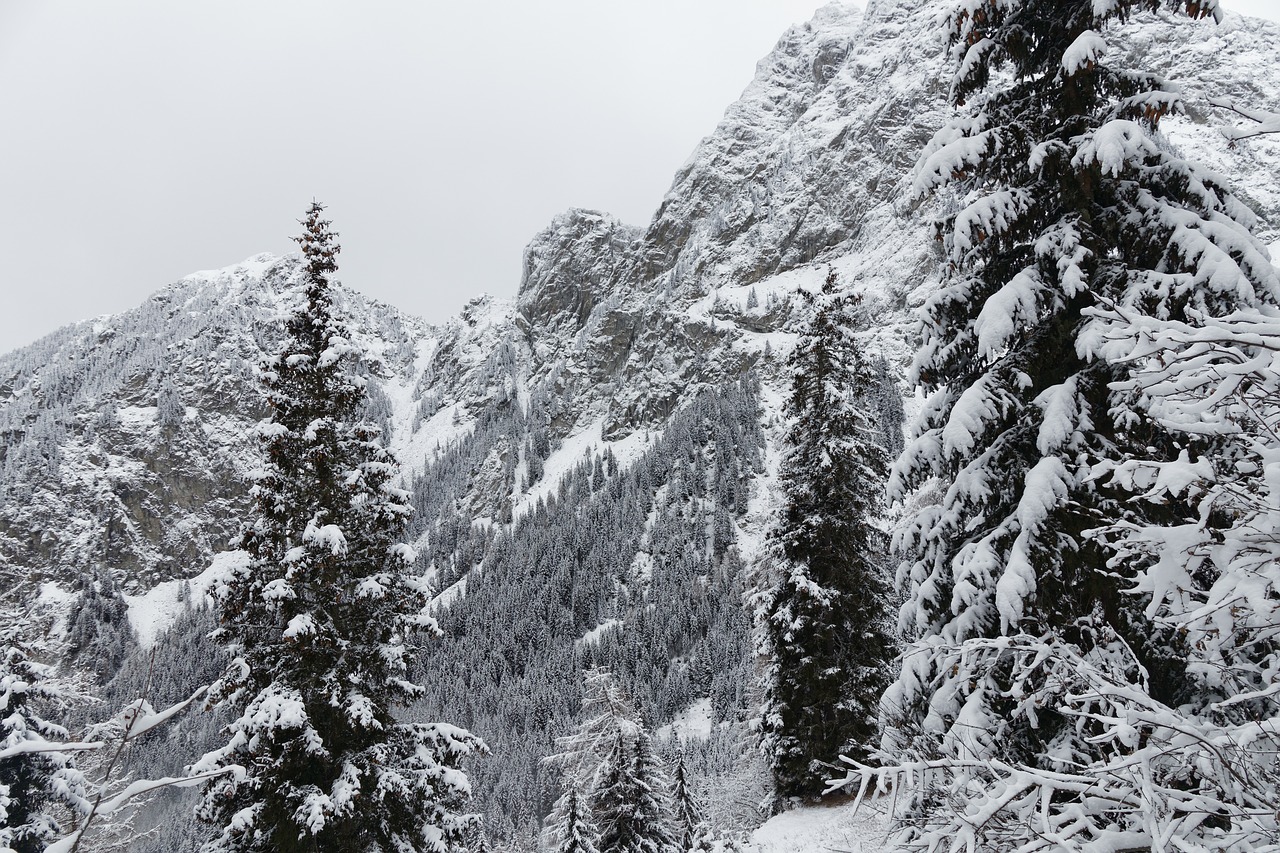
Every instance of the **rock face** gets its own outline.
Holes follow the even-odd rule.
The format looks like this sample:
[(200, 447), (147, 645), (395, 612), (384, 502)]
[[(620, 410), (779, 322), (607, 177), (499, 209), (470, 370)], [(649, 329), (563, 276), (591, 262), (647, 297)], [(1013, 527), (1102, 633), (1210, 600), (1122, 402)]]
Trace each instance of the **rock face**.
[[(0, 494), (0, 566), (6, 582), (20, 589), (50, 580), (67, 585), (83, 574), (114, 573), (128, 592), (139, 592), (161, 581), (194, 574), (235, 536), (248, 505), (245, 475), (256, 463), (257, 447), (250, 428), (265, 413), (256, 378), (257, 366), (279, 338), (282, 312), (291, 300), (296, 261), (259, 256), (227, 270), (192, 275), (162, 291), (133, 311), (71, 326), (4, 358), (0, 366), (5, 398), (0, 420), (5, 446)], [(406, 366), (396, 346), (411, 346), (426, 326), (353, 295), (349, 298), (366, 334), (377, 341), (370, 370), (388, 374)]]
[[(875, 0), (866, 11), (834, 3), (786, 33), (716, 129), (696, 147), (646, 228), (626, 225), (603, 213), (571, 209), (529, 243), (517, 300), (477, 299), (457, 318), (435, 327), (344, 290), (344, 306), (370, 356), (371, 414), (381, 421), (410, 481), (446, 457), (474, 466), (469, 494), (450, 497), (472, 517), (501, 525), (550, 488), (541, 458), (591, 432), (597, 449), (642, 433), (655, 435), (701, 392), (755, 374), (764, 382), (763, 400), (776, 400), (783, 391), (782, 358), (804, 309), (795, 292), (818, 285), (829, 266), (864, 297), (865, 340), (901, 367), (911, 352), (911, 311), (938, 282), (931, 227), (911, 189), (916, 153), (946, 117), (946, 55), (932, 22), (945, 2)], [(236, 534), (247, 507), (246, 477), (257, 462), (251, 427), (263, 414), (255, 368), (277, 343), (282, 316), (296, 297), (296, 259), (260, 256), (224, 270), (188, 276), (127, 313), (70, 326), (0, 360), (0, 584), (28, 600), (75, 588), (80, 576), (109, 572), (130, 595), (198, 573)], [(1134, 65), (1160, 71), (1184, 87), (1190, 113), (1167, 124), (1168, 141), (1229, 176), (1270, 229), (1280, 222), (1280, 146), (1273, 139), (1229, 147), (1214, 124), (1230, 120), (1207, 107), (1207, 93), (1271, 107), (1280, 99), (1280, 26), (1228, 15), (1222, 26), (1143, 16), (1132, 22), (1124, 49)], [(420, 543), (440, 542), (439, 523), (423, 520)]]

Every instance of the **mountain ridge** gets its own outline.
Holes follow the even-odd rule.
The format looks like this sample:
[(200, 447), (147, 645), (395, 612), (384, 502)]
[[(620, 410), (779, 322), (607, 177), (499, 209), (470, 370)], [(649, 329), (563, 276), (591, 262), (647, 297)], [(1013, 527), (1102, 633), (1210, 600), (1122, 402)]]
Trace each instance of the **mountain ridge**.
[[(910, 169), (917, 151), (944, 116), (944, 46), (926, 28), (946, 4), (879, 0), (864, 11), (834, 2), (786, 32), (714, 131), (697, 145), (646, 226), (628, 225), (603, 212), (572, 209), (555, 217), (527, 246), (519, 291), (512, 301), (479, 296), (456, 316), (434, 326), (349, 290), (344, 297), (370, 351), (370, 372), (393, 392), (382, 407), (397, 410), (391, 443), (402, 455), (419, 456), (426, 442), (405, 437), (405, 429), (437, 415), (442, 400), (474, 411), (531, 382), (564, 401), (547, 426), (558, 438), (603, 416), (603, 436), (615, 439), (659, 423), (679, 406), (684, 393), (755, 369), (776, 374), (777, 365), (761, 364), (765, 346), (785, 348), (797, 311), (791, 300), (797, 288), (811, 285), (816, 265), (831, 264), (865, 299), (869, 344), (901, 365), (910, 351), (910, 312), (939, 280), (929, 225), (909, 197)], [(235, 396), (248, 402), (237, 428), (262, 415), (252, 372), (269, 349), (269, 325), (280, 322), (294, 261), (261, 253), (224, 269), (195, 272), (161, 290), (133, 311), (73, 324), (0, 358), (0, 435), (6, 444), (0, 488), (21, 490), (25, 471), (59, 469), (68, 432), (82, 435), (91, 420), (82, 410), (62, 424), (52, 412), (73, 398), (82, 406), (135, 410), (149, 409), (162, 381), (177, 381), (185, 404), (204, 412)], [(1131, 26), (1125, 50), (1161, 62), (1188, 90), (1188, 116), (1169, 122), (1166, 138), (1227, 175), (1254, 175), (1241, 190), (1274, 239), (1280, 216), (1280, 157), (1274, 145), (1230, 146), (1214, 130), (1204, 91), (1245, 101), (1266, 101), (1265, 80), (1280, 89), (1260, 47), (1280, 42), (1280, 25), (1229, 15), (1217, 26), (1144, 15)], [(0, 561), (11, 567), (21, 553), (29, 571), (43, 562), (93, 563), (93, 548), (22, 539), (12, 500), (0, 508)], [(130, 541), (159, 537), (142, 516), (145, 502), (238, 491), (225, 477), (212, 489), (179, 480), (117, 499), (123, 538)], [(230, 529), (222, 527), (191, 548), (113, 558), (111, 545), (99, 543), (103, 563), (145, 576), (166, 559), (206, 560)], [(205, 446), (203, 458), (251, 458), (253, 447), (235, 441)], [(85, 527), (52, 513), (44, 533)], [(122, 425), (119, 436), (139, 454), (147, 443)], [(149, 322), (164, 328), (165, 341), (141, 328)], [(117, 383), (89, 361), (126, 375)], [(1241, 67), (1258, 71), (1241, 81), (1229, 69)], [(217, 362), (203, 349), (218, 337)], [(408, 468), (421, 471), (422, 459), (405, 458)], [(147, 340), (166, 351), (144, 353)], [(212, 384), (188, 381), (199, 373)]]

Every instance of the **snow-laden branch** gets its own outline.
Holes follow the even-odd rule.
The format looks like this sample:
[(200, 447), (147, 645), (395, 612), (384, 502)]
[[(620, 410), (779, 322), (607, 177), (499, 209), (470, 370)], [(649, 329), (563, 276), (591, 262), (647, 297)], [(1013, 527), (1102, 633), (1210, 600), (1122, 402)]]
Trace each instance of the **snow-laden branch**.
[(208, 686), (200, 686), (188, 698), (157, 712), (144, 697), (131, 702), (114, 720), (95, 728), (98, 734), (107, 736), (94, 741), (56, 745), (62, 749), (85, 751), (99, 750), (114, 745), (115, 749), (99, 783), (92, 802), (76, 830), (45, 848), (47, 853), (74, 853), (97, 819), (109, 819), (117, 814), (138, 796), (167, 787), (189, 787), (219, 776), (230, 775), (239, 782), (246, 774), (242, 767), (234, 765), (192, 772), (185, 776), (133, 781), (117, 792), (110, 793), (113, 772), (126, 747), (137, 738), (170, 720), (208, 692)]
[(1039, 684), (1036, 714), (1072, 720), (1100, 752), (1093, 760), (1062, 754), (1040, 767), (986, 753), (967, 757), (957, 748), (880, 768), (851, 761), (846, 777), (832, 782), (830, 790), (856, 787), (859, 802), (872, 792), (894, 792), (896, 816), (908, 819), (922, 802), (950, 804), (931, 808), (928, 822), (907, 831), (900, 839), (907, 848), (935, 851), (1009, 850), (1013, 853), (1109, 850), (1251, 851), (1280, 849), (1280, 717), (1234, 720), (1212, 708), (1199, 715), (1158, 702), (1144, 687), (1125, 680), (1135, 661), (1082, 652), (1049, 637), (1023, 636), (974, 639), (964, 643), (953, 659), (963, 674), (979, 672), (994, 655), (1012, 666), (1013, 688), (1005, 694), (1017, 703), (1025, 685)]
[(1222, 128), (1222, 132), (1228, 139), (1235, 141), (1267, 134), (1280, 133), (1280, 113), (1257, 110), (1241, 106), (1231, 99), (1227, 98), (1210, 97), (1208, 101), (1212, 106), (1230, 111), (1254, 123), (1253, 127), (1248, 125)]
[(0, 761), (24, 755), (51, 753), (79, 752), (94, 751), (106, 746), (106, 741), (70, 742), (53, 742), (42, 740), (25, 740), (4, 748), (0, 748)]
[[(244, 769), (236, 764), (200, 773), (178, 777), (167, 777), (151, 780), (136, 780), (108, 800), (95, 805), (93, 814), (104, 819), (112, 817), (137, 797), (164, 788), (182, 788), (194, 786), (220, 776), (231, 775), (236, 782), (242, 781), (246, 775)], [(80, 828), (47, 847), (45, 853), (70, 853), (78, 847), (82, 837), (90, 827), (87, 818)]]

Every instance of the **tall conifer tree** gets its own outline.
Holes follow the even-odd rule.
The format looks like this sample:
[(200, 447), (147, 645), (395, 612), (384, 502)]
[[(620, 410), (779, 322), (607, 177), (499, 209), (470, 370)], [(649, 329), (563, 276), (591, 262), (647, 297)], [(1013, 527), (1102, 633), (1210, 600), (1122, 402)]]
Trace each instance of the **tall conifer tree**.
[(400, 542), (410, 510), (407, 493), (393, 486), (394, 461), (378, 442), (378, 428), (359, 420), (365, 381), (353, 370), (361, 352), (335, 313), (331, 281), (339, 247), (320, 204), (313, 204), (302, 223), (304, 301), (288, 321), (285, 346), (262, 373), (272, 417), (260, 427), (266, 460), (253, 491), (258, 513), (240, 542), (245, 557), (219, 591), (220, 637), (230, 645), (236, 660), (220, 691), (240, 715), (229, 727), (230, 742), (201, 760), (197, 770), (236, 762), (249, 771), (244, 781), (215, 783), (208, 789), (200, 814), (221, 828), (208, 851), (321, 851), (325, 853), (417, 850), (443, 853), (462, 836), (469, 820), (457, 811), (469, 792), (459, 762), (482, 745), (471, 734), (448, 725), (398, 723), (393, 710), (423, 692), (405, 676), (414, 633), (438, 630), (426, 612), (427, 590), (408, 574), (412, 552)]
[(1192, 789), (1190, 763), (1133, 753), (1148, 738), (1138, 718), (1194, 699), (1183, 633), (1152, 619), (1151, 603), (1134, 580), (1141, 566), (1119, 558), (1095, 532), (1106, 526), (1195, 517), (1186, 493), (1143, 505), (1131, 500), (1146, 487), (1110, 473), (1128, 469), (1132, 456), (1171, 460), (1207, 449), (1192, 437), (1174, 437), (1147, 418), (1141, 394), (1125, 384), (1134, 364), (1111, 343), (1120, 317), (1195, 318), (1274, 299), (1274, 273), (1247, 228), (1252, 216), (1214, 177), (1176, 156), (1153, 136), (1161, 118), (1179, 109), (1179, 99), (1153, 75), (1109, 65), (1103, 30), (1137, 12), (1167, 6), (1200, 17), (1216, 13), (1216, 0), (962, 0), (948, 19), (957, 70), (951, 100), (972, 109), (936, 135), (917, 167), (920, 193), (958, 182), (965, 202), (939, 226), (954, 271), (952, 281), (926, 305), (914, 375), (932, 394), (890, 484), (891, 499), (938, 478), (944, 487), (941, 503), (921, 508), (903, 524), (899, 544), (910, 557), (899, 576), (908, 598), (903, 626), (918, 635), (884, 704), (896, 721), (884, 745), (912, 767), (946, 768), (944, 789), (921, 793), (908, 839), (919, 845), (1020, 850), (1155, 849), (1175, 830), (1194, 849), (1236, 849), (1212, 840), (1225, 815), (1152, 793)]
[(562, 844), (576, 802), (585, 803), (598, 836), (594, 844), (601, 853), (674, 853), (678, 847), (669, 778), (652, 748), (650, 736), (635, 710), (608, 670), (592, 669), (585, 674), (580, 725), (573, 734), (556, 739), (559, 752), (545, 760), (563, 771), (564, 792), (546, 822), (545, 837), (549, 846)]
[(853, 298), (839, 292), (836, 274), (831, 270), (815, 303), (813, 317), (790, 360), (793, 377), (786, 413), (790, 419), (782, 478), (786, 501), (773, 540), (780, 577), (765, 598), (762, 616), (763, 652), (770, 657), (761, 727), (777, 793), (784, 797), (812, 797), (823, 793), (843, 754), (866, 758), (878, 739), (878, 699), (887, 681), (887, 665), (894, 652), (888, 617), (889, 591), (882, 563), (887, 539), (877, 524), (882, 511), (886, 463), (876, 414), (878, 397), (873, 368), (855, 343)]
[(678, 846), (681, 851), (689, 851), (696, 847), (703, 836), (710, 833), (710, 828), (706, 821), (703, 807), (690, 788), (687, 776), (684, 752), (677, 739), (676, 765), (673, 774), (672, 799), (674, 807), (674, 820)]
[(894, 461), (901, 453), (905, 445), (903, 431), (905, 420), (905, 413), (899, 381), (900, 375), (889, 363), (882, 354), (875, 360), (874, 367), (878, 398), (879, 425), (883, 439), (885, 453), (888, 460)]
[(67, 729), (44, 718), (67, 707), (70, 697), (56, 684), (51, 668), (32, 660), (15, 627), (4, 626), (0, 628), (0, 851), (19, 853), (39, 853), (64, 833), (58, 814), (68, 808), (73, 816), (80, 817), (90, 809), (89, 794), (84, 775), (74, 764)]
[(672, 822), (672, 806), (669, 779), (653, 751), (648, 733), (641, 727), (630, 740), (621, 731), (598, 770), (591, 802), (593, 816), (600, 830), (599, 849), (603, 853), (677, 853), (679, 845)]
[(548, 827), (556, 842), (555, 853), (599, 853), (596, 844), (598, 835), (589, 809), (579, 794), (576, 785), (566, 792), (563, 815), (560, 820)]

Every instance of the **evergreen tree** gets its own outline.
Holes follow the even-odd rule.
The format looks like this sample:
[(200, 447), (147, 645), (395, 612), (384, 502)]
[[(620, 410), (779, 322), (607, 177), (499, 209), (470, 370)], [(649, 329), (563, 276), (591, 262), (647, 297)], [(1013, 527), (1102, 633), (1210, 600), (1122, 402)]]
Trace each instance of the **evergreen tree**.
[(679, 843), (671, 823), (672, 804), (667, 776), (652, 749), (648, 733), (641, 728), (630, 743), (621, 731), (598, 770), (591, 802), (592, 815), (600, 828), (599, 850), (603, 853), (677, 853)]
[(674, 820), (678, 846), (681, 851), (694, 850), (702, 837), (709, 834), (709, 828), (701, 805), (690, 788), (687, 777), (684, 752), (677, 742), (676, 766), (673, 775), (672, 798), (674, 806)]
[(72, 758), (67, 729), (44, 718), (50, 710), (64, 710), (69, 698), (52, 677), (52, 669), (31, 659), (15, 628), (6, 627), (0, 635), (0, 851), (19, 853), (38, 853), (63, 834), (55, 811), (65, 807), (82, 816), (90, 807), (85, 779)]
[(886, 457), (890, 460), (895, 460), (901, 453), (905, 445), (903, 431), (905, 415), (898, 374), (883, 356), (879, 356), (874, 364), (879, 425)]
[[(907, 594), (903, 626), (919, 634), (884, 702), (894, 721), (884, 746), (913, 768), (926, 759), (941, 790), (918, 791), (907, 840), (927, 849), (940, 845), (1026, 850), (1155, 849), (1176, 833), (1180, 849), (1254, 849), (1207, 793), (1220, 784), (1202, 762), (1137, 751), (1158, 743), (1153, 722), (1196, 699), (1185, 629), (1157, 620), (1145, 563), (1118, 555), (1096, 531), (1109, 525), (1133, 526), (1197, 518), (1188, 494), (1167, 489), (1158, 503), (1137, 500), (1153, 483), (1111, 474), (1133, 472), (1135, 457), (1172, 461), (1212, 449), (1192, 435), (1175, 436), (1147, 416), (1142, 390), (1130, 384), (1136, 352), (1115, 347), (1123, 323), (1144, 318), (1191, 321), (1274, 299), (1274, 274), (1248, 228), (1252, 216), (1214, 177), (1170, 152), (1153, 135), (1161, 118), (1179, 109), (1179, 100), (1152, 75), (1107, 65), (1102, 30), (1137, 11), (1169, 6), (1199, 17), (1217, 13), (1216, 1), (1162, 3), (1157, 0), (964, 0), (948, 18), (957, 70), (950, 93), (955, 104), (976, 100), (971, 110), (935, 136), (920, 160), (916, 186), (922, 193), (957, 183), (966, 201), (940, 225), (955, 277), (924, 307), (923, 344), (912, 371), (931, 396), (890, 484), (891, 499), (940, 479), (944, 498), (906, 519), (898, 543), (909, 558), (899, 576)], [(1174, 725), (1169, 738), (1190, 737)]]
[(678, 846), (672, 819), (671, 782), (652, 748), (649, 735), (634, 708), (608, 671), (594, 668), (585, 675), (581, 722), (574, 734), (557, 739), (558, 753), (546, 760), (562, 770), (565, 790), (547, 822), (551, 844), (561, 844), (571, 810), (570, 801), (585, 798), (591, 822), (600, 832), (596, 846), (601, 853), (674, 853)]
[(469, 792), (459, 762), (483, 746), (469, 733), (445, 724), (397, 723), (394, 708), (424, 692), (405, 677), (413, 633), (437, 628), (426, 612), (426, 590), (407, 573), (414, 555), (400, 543), (409, 513), (408, 494), (392, 485), (395, 463), (378, 441), (378, 428), (356, 420), (365, 399), (364, 382), (352, 369), (361, 352), (335, 314), (331, 282), (339, 247), (319, 204), (313, 204), (303, 222), (304, 302), (289, 319), (284, 349), (262, 372), (272, 417), (261, 428), (266, 460), (253, 491), (258, 515), (241, 540), (244, 557), (219, 591), (220, 635), (236, 658), (218, 693), (238, 712), (226, 745), (204, 757), (195, 770), (235, 763), (248, 769), (244, 780), (214, 783), (207, 789), (200, 815), (221, 827), (208, 851), (446, 851), (471, 822), (457, 811)]
[(551, 822), (549, 828), (555, 839), (555, 853), (599, 853), (596, 843), (597, 833), (589, 810), (574, 785), (569, 788), (564, 801), (564, 812)]
[(629, 741), (634, 739), (641, 727), (639, 716), (610, 671), (599, 668), (587, 671), (584, 676), (579, 725), (573, 733), (556, 739), (557, 753), (547, 758), (546, 762), (560, 769), (565, 781), (565, 793), (574, 790), (588, 790), (599, 766), (615, 741), (620, 736)]
[(68, 618), (68, 657), (76, 669), (88, 672), (100, 683), (105, 683), (119, 670), (132, 647), (136, 646), (136, 639), (128, 617), (128, 606), (110, 570), (104, 567), (92, 574), (82, 574), (80, 578), (81, 594)]
[(157, 395), (157, 422), (163, 430), (172, 430), (180, 426), (186, 415), (186, 411), (177, 388), (171, 379), (166, 377), (162, 382)]
[(781, 474), (786, 501), (772, 539), (780, 576), (762, 602), (762, 650), (770, 658), (760, 725), (777, 793), (784, 797), (812, 797), (823, 793), (841, 754), (866, 759), (878, 739), (877, 708), (894, 648), (887, 617), (888, 585), (882, 566), (886, 538), (876, 522), (882, 513), (885, 463), (878, 427), (869, 413), (874, 412), (874, 374), (853, 338), (852, 298), (839, 294), (834, 270), (825, 281), (811, 321), (789, 362), (794, 377), (788, 404), (787, 452)]

